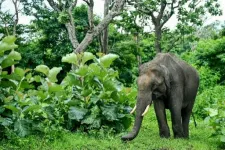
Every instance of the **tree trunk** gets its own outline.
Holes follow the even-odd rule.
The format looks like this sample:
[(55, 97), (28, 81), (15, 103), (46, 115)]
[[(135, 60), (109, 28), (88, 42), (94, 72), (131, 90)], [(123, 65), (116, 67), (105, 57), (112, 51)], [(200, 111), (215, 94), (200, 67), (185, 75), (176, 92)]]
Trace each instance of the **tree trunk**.
[(93, 40), (93, 38), (99, 35), (109, 24), (113, 19), (113, 18), (117, 16), (122, 12), (125, 1), (126, 0), (116, 0), (112, 9), (108, 14), (98, 25), (94, 27), (93, 31), (88, 31), (84, 39), (83, 40), (76, 49), (76, 50), (74, 51), (79, 53), (84, 51), (87, 47)]
[(90, 0), (88, 10), (88, 15), (89, 27), (91, 31), (93, 30), (94, 26), (94, 17), (93, 10), (94, 4), (93, 0)]
[[(106, 54), (108, 53), (108, 26), (104, 29), (103, 34), (103, 47), (102, 52)], [(105, 0), (104, 7), (104, 16), (105, 18), (108, 14), (109, 10), (109, 0)]]
[(137, 51), (137, 55), (136, 58), (137, 56), (138, 68), (142, 63), (142, 59), (140, 55), (139, 54), (139, 33), (137, 33), (139, 32), (135, 33), (134, 37), (136, 44)]
[[(17, 0), (12, 0), (13, 4), (14, 4), (15, 12), (15, 19), (13, 27), (13, 35), (16, 36), (17, 26), (19, 20), (19, 16), (18, 3), (21, 1)], [(15, 65), (12, 65), (11, 68), (11, 73), (13, 73), (15, 69)], [(14, 51), (14, 49), (11, 50)]]
[(71, 43), (74, 50), (78, 47), (79, 43), (77, 40), (75, 33), (75, 28), (74, 30), (73, 24), (72, 26), (70, 22), (69, 22), (65, 24), (69, 37), (69, 39)]
[(155, 27), (155, 48), (157, 53), (160, 53), (162, 51), (161, 48), (161, 32), (162, 34), (161, 28), (160, 28), (156, 26)]

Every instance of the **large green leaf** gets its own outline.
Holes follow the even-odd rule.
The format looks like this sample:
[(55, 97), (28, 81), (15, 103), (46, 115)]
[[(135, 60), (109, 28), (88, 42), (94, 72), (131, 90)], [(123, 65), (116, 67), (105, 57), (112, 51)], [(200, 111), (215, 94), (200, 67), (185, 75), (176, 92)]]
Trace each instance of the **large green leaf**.
[(25, 137), (25, 136), (30, 134), (31, 132), (30, 122), (26, 120), (17, 120), (14, 125), (14, 129), (17, 134), (21, 137)]
[(89, 69), (92, 73), (94, 75), (100, 75), (101, 68), (100, 67), (97, 63), (93, 63), (89, 65)]
[(1, 87), (6, 88), (10, 88), (8, 87), (12, 88), (16, 89), (16, 88), (18, 84), (15, 84), (15, 82), (9, 81), (1, 81)]
[[(4, 102), (7, 103), (11, 101), (11, 99), (12, 101), (14, 97), (13, 96), (9, 96), (4, 98)], [(1, 106), (0, 108), (1, 109)], [(1, 114), (1, 111), (0, 112)]]
[(5, 51), (17, 48), (19, 46), (15, 44), (14, 43), (16, 39), (16, 37), (14, 36), (8, 36), (4, 38), (3, 39), (0, 43), (0, 53), (4, 53), (4, 51)]
[(0, 117), (0, 124), (4, 126), (9, 126), (13, 124), (13, 122), (11, 118), (4, 118)]
[(49, 73), (49, 69), (48, 66), (44, 65), (38, 65), (37, 67), (36, 65), (35, 71), (37, 71), (43, 73), (44, 73), (47, 77)]
[[(0, 114), (4, 112), (5, 108), (1, 106), (0, 107)], [(10, 97), (12, 96), (8, 96)], [(12, 98), (10, 98), (10, 99), (11, 99)], [(4, 99), (4, 101), (5, 101), (5, 100)]]
[(40, 110), (42, 107), (41, 105), (33, 105), (31, 106), (27, 106), (23, 109), (23, 113), (28, 113), (32, 111)]
[(24, 78), (25, 72), (22, 68), (16, 67), (14, 71), (14, 72), (22, 78), (23, 76)]
[(48, 88), (49, 92), (58, 92), (63, 91), (63, 89), (62, 85), (59, 85), (55, 83), (48, 83)]
[(101, 119), (99, 118), (94, 117), (96, 116), (90, 115), (83, 120), (82, 121), (81, 123), (83, 124), (87, 124), (91, 126), (88, 128), (97, 128), (97, 129), (101, 127)]
[(1, 42), (4, 42), (8, 44), (14, 44), (15, 40), (16, 42), (16, 37), (14, 36), (7, 36), (1, 40), (3, 41)]
[(12, 111), (14, 112), (12, 113), (19, 113), (21, 110), (12, 105), (4, 105), (4, 107)]
[(103, 84), (105, 90), (108, 91), (112, 91), (116, 90), (116, 89), (115, 85), (116, 87), (115, 82), (112, 81), (114, 80), (106, 80), (108, 81), (104, 81)]
[(88, 71), (88, 66), (86, 65), (82, 66), (84, 65), (80, 66), (81, 67), (76, 70), (76, 74), (80, 76), (84, 76), (87, 75)]
[(114, 121), (118, 120), (117, 114), (117, 110), (116, 105), (106, 105), (102, 107), (101, 106), (102, 112), (102, 113), (106, 118), (108, 121)]
[(67, 56), (62, 57), (62, 62), (67, 62), (68, 63), (77, 65), (78, 64), (77, 55), (75, 53), (71, 53), (69, 54), (65, 55)]
[(118, 55), (114, 54), (106, 54), (108, 55), (104, 55), (104, 56), (100, 58), (100, 64), (107, 68), (111, 65), (114, 60), (119, 57)]
[(225, 127), (221, 128), (221, 131), (224, 136), (225, 134)]
[(8, 58), (15, 60), (21, 60), (21, 58), (22, 58), (20, 53), (15, 51), (11, 51), (8, 56)]
[(67, 75), (63, 80), (61, 84), (62, 85), (76, 85), (81, 86), (81, 83), (79, 79), (76, 75), (72, 73), (68, 73)]
[(88, 61), (94, 59), (95, 57), (92, 53), (88, 52), (84, 52), (83, 55), (82, 60), (82, 64), (84, 64)]
[(222, 142), (225, 142), (225, 135), (222, 135), (220, 138), (221, 143)]
[(36, 86), (34, 84), (30, 84), (30, 83), (24, 80), (23, 80), (20, 85), (20, 88), (25, 89), (32, 89)]
[(62, 70), (62, 67), (54, 67), (49, 71), (48, 78), (51, 82), (57, 82), (58, 81), (57, 78), (58, 73)]
[(19, 63), (13, 60), (14, 59), (7, 58), (3, 60), (1, 66), (2, 68), (6, 68), (13, 65)]
[(69, 112), (68, 110), (68, 115), (69, 119), (70, 119), (74, 120), (79, 121), (83, 119), (85, 115), (88, 111), (87, 109), (75, 107), (70, 107)]
[(82, 121), (81, 123), (84, 124), (92, 124), (94, 122), (95, 118), (95, 116), (91, 115), (90, 115), (83, 120)]

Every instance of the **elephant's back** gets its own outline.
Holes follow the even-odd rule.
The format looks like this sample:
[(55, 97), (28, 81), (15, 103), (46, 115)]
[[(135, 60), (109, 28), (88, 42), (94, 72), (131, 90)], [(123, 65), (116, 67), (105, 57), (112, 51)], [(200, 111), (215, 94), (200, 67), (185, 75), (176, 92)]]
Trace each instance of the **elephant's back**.
[(170, 70), (170, 75), (171, 73), (172, 78), (183, 78), (184, 84), (188, 86), (191, 82), (191, 86), (193, 81), (198, 88), (199, 82), (199, 75), (196, 69), (189, 64), (183, 60), (179, 58), (175, 55), (171, 53), (158, 53), (153, 61), (154, 62), (163, 65)]

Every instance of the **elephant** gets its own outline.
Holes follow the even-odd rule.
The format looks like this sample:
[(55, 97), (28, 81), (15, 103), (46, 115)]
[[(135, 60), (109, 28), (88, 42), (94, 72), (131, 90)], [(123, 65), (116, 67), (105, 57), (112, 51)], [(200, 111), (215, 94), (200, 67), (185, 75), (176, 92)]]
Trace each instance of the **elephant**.
[(171, 114), (172, 127), (174, 138), (189, 138), (189, 124), (190, 118), (194, 104), (198, 89), (199, 83), (199, 76), (196, 70), (191, 66), (184, 61), (177, 57), (171, 53), (158, 53), (153, 60), (152, 60), (139, 66), (139, 75), (137, 79), (137, 85), (138, 89), (137, 100), (136, 104), (134, 108), (131, 112), (132, 113), (136, 110), (136, 114), (133, 128), (131, 132), (121, 137), (121, 140), (125, 141), (129, 141), (134, 139), (138, 135), (142, 122), (144, 116), (148, 110), (150, 105), (153, 103), (159, 129), (159, 133), (160, 137), (165, 138), (170, 138), (170, 132), (167, 121), (166, 116), (166, 109), (170, 109), (169, 110)]

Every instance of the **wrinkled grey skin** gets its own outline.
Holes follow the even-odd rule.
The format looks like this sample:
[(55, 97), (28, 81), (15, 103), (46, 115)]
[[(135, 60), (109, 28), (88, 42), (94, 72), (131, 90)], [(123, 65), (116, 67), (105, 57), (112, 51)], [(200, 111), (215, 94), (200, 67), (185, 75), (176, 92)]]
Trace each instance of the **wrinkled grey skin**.
[(153, 99), (154, 108), (158, 122), (159, 130), (159, 135), (166, 138), (170, 137), (170, 133), (166, 118), (165, 109), (169, 109), (171, 113), (172, 123), (172, 127), (175, 138), (188, 138), (189, 134), (189, 123), (190, 117), (195, 100), (199, 84), (199, 76), (195, 69), (182, 60), (178, 58), (174, 55), (169, 53), (159, 53), (153, 60), (144, 64), (140, 66), (139, 71), (139, 76), (137, 81), (138, 87), (138, 91), (136, 115), (133, 130), (129, 133), (121, 138), (122, 140), (126, 141), (133, 140), (137, 136), (141, 126), (143, 118), (142, 114), (144, 111), (147, 105), (151, 104)]

